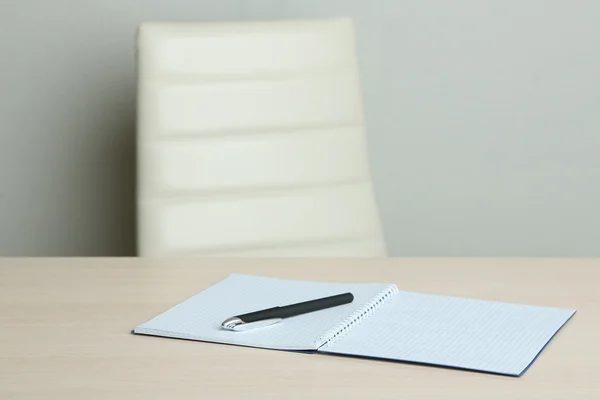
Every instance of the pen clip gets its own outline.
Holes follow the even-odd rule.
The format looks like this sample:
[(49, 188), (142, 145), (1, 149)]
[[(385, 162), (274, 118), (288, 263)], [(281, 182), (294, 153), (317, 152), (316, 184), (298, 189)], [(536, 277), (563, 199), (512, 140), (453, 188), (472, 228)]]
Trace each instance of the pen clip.
[(242, 320), (238, 317), (233, 317), (226, 320), (221, 324), (224, 329), (235, 331), (245, 331), (264, 327), (272, 325), (280, 322), (283, 318), (274, 318), (256, 321), (247, 323)]

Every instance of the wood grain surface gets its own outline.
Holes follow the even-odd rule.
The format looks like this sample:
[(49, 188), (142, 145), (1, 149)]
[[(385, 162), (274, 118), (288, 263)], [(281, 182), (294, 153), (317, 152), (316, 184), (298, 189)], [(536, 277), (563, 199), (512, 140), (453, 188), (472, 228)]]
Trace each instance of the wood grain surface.
[[(0, 259), (0, 399), (62, 399), (228, 399), (232, 398), (289, 399), (430, 399), (600, 399), (600, 259), (360, 259), (356, 260), (268, 259), (28, 259)], [(352, 282), (393, 282), (404, 290), (551, 306), (576, 308), (578, 312), (553, 340), (523, 377), (517, 378), (401, 363), (322, 355), (312, 355), (134, 335), (131, 329), (225, 277), (230, 273), (246, 273), (295, 279)]]

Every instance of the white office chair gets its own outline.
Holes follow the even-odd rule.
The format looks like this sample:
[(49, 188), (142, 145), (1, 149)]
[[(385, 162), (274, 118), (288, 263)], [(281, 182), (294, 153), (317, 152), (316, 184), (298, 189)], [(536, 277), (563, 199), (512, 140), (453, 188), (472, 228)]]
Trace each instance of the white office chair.
[(138, 30), (138, 60), (139, 78), (138, 111), (138, 241), (140, 256), (185, 255), (216, 256), (351, 257), (385, 256), (385, 245), (373, 192), (367, 156), (365, 130), (352, 20), (347, 19), (217, 23), (144, 23)]

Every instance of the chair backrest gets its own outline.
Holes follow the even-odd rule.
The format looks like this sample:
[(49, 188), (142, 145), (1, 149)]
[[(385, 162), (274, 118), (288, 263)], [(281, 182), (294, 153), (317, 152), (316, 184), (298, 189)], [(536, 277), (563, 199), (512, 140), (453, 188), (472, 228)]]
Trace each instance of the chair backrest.
[(317, 257), (384, 256), (385, 247), (368, 164), (365, 128), (355, 47), (353, 22), (348, 19), (213, 23), (144, 23), (138, 30), (138, 243), (140, 256), (171, 255)]

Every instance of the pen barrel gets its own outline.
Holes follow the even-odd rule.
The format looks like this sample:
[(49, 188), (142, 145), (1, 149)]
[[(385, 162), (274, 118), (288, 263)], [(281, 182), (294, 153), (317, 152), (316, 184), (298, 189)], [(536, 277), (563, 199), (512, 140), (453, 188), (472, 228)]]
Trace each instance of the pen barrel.
[(281, 318), (285, 318), (321, 310), (338, 306), (350, 303), (354, 300), (354, 296), (350, 293), (342, 294), (320, 299), (312, 300), (283, 307), (279, 307), (279, 314)]
[(350, 303), (354, 300), (354, 296), (350, 293), (346, 293), (325, 298), (318, 299), (281, 307), (275, 307), (263, 310), (236, 316), (244, 322), (248, 323), (275, 318), (286, 318), (334, 307)]
[(279, 315), (279, 311), (280, 307), (276, 307), (268, 309), (235, 316), (240, 319), (245, 323), (249, 323), (275, 318), (281, 318)]

